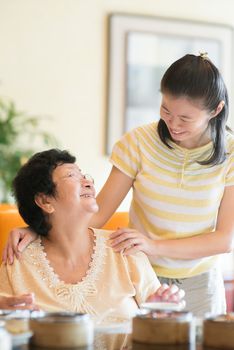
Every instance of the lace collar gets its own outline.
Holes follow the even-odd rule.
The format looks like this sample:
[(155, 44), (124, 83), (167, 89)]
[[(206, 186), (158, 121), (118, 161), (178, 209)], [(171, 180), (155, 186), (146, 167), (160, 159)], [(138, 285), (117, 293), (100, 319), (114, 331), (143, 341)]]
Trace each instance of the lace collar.
[(62, 281), (52, 268), (42, 245), (40, 237), (27, 247), (31, 262), (36, 268), (42, 280), (46, 283), (49, 288), (53, 290), (56, 295), (69, 303), (74, 303), (74, 308), (80, 312), (88, 312), (92, 314), (96, 314), (92, 307), (85, 302), (85, 297), (97, 294), (96, 282), (103, 269), (103, 266), (105, 262), (106, 250), (106, 242), (107, 238), (93, 230), (94, 236), (94, 247), (89, 268), (82, 280), (75, 284), (69, 284)]

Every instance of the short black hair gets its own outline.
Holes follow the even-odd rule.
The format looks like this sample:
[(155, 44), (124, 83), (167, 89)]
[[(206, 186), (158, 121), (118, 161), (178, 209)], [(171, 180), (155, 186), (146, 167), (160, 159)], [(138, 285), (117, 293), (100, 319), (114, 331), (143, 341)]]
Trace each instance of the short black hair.
[[(221, 163), (226, 159), (225, 136), (226, 129), (231, 130), (226, 126), (229, 110), (228, 92), (222, 77), (218, 69), (206, 56), (202, 55), (197, 56), (191, 54), (187, 54), (173, 63), (166, 71), (161, 81), (161, 93), (167, 93), (175, 97), (183, 97), (200, 101), (206, 111), (211, 112), (215, 110), (221, 101), (224, 101), (224, 106), (220, 113), (215, 117), (210, 119), (208, 126), (211, 132), (211, 136), (213, 144), (213, 149), (212, 153), (208, 159), (199, 163), (201, 164), (214, 165)], [(165, 122), (161, 118), (158, 124), (158, 132), (162, 142), (171, 148), (167, 141), (172, 139)]]
[(26, 223), (38, 234), (46, 236), (51, 228), (46, 216), (42, 209), (35, 203), (35, 196), (41, 193), (48, 195), (55, 196), (56, 194), (56, 186), (52, 179), (52, 173), (57, 166), (67, 163), (75, 163), (76, 158), (65, 150), (51, 149), (37, 153), (34, 155), (21, 167), (13, 181), (13, 193), (17, 203), (20, 214)]

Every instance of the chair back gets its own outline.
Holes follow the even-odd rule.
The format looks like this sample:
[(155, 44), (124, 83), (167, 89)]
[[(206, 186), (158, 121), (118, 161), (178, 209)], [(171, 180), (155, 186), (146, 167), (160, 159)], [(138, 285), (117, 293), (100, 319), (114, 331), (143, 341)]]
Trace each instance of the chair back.
[(127, 227), (129, 222), (129, 216), (128, 212), (115, 212), (112, 216), (106, 223), (103, 227), (103, 229), (110, 230), (115, 230), (118, 228), (123, 227)]
[(7, 240), (8, 235), (11, 230), (16, 227), (21, 227), (26, 226), (26, 225), (19, 213), (15, 205), (5, 204), (0, 204), (0, 265), (1, 263), (2, 252)]
[[(2, 252), (7, 240), (9, 232), (16, 227), (22, 227), (27, 226), (26, 224), (20, 215), (15, 205), (0, 204), (0, 264), (1, 262)], [(115, 231), (119, 227), (128, 227), (128, 212), (115, 212), (109, 220), (103, 227), (103, 229)]]

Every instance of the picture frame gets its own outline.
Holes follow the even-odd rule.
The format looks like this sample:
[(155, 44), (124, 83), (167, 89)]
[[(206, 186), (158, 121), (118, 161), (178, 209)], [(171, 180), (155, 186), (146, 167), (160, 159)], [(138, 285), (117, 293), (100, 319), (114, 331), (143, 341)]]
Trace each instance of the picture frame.
[[(232, 73), (231, 65), (232, 57), (232, 48), (233, 28), (220, 24), (198, 22), (175, 19), (119, 14), (111, 14), (108, 19), (109, 46), (108, 51), (108, 81), (107, 104), (107, 128), (106, 153), (110, 154), (114, 143), (126, 132), (140, 125), (146, 124), (159, 119), (160, 95), (160, 81), (164, 72), (173, 62), (187, 53), (196, 54), (207, 52), (208, 56), (220, 70), (223, 76), (229, 92), (231, 95)], [(232, 101), (234, 96), (229, 96)]]

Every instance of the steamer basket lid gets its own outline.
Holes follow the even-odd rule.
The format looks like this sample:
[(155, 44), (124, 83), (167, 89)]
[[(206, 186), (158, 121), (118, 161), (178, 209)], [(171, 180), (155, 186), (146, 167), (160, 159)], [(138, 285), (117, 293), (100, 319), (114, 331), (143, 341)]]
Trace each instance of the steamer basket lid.
[(38, 322), (43, 323), (77, 323), (86, 322), (90, 320), (90, 316), (88, 314), (71, 312), (33, 312), (31, 315), (31, 319)]
[(184, 321), (191, 321), (193, 317), (191, 312), (183, 311), (160, 310), (155, 309), (155, 310), (144, 309), (140, 309), (137, 314), (136, 317), (150, 319), (154, 319), (156, 322), (157, 320), (164, 321), (173, 321), (177, 322)]

